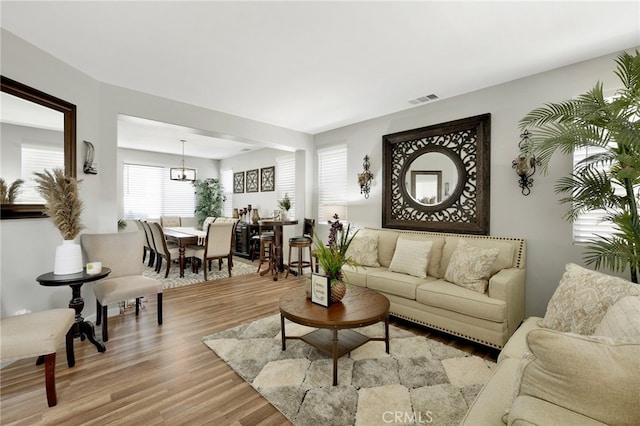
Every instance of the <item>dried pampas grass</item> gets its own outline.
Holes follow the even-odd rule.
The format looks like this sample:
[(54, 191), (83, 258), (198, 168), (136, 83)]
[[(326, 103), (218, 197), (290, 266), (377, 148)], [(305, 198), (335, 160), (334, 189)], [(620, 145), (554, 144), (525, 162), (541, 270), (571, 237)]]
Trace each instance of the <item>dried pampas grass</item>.
[(59, 230), (65, 240), (73, 240), (80, 232), (83, 228), (80, 218), (83, 206), (78, 193), (78, 182), (75, 178), (65, 175), (62, 169), (56, 168), (51, 172), (47, 170), (41, 173), (34, 172), (36, 182), (38, 185), (37, 190), (45, 200), (45, 211), (50, 217), (55, 225)]
[(21, 179), (16, 179), (8, 188), (4, 179), (0, 177), (0, 203), (5, 204), (13, 204), (21, 190), (20, 186), (25, 182)]

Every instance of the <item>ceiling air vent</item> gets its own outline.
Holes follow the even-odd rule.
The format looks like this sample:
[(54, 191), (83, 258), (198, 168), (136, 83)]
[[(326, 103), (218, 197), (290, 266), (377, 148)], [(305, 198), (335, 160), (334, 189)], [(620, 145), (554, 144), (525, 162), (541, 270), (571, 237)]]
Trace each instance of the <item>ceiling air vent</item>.
[(430, 94), (428, 95), (422, 96), (411, 100), (408, 102), (414, 105), (417, 105), (431, 101), (435, 100), (440, 98), (436, 95), (434, 94)]

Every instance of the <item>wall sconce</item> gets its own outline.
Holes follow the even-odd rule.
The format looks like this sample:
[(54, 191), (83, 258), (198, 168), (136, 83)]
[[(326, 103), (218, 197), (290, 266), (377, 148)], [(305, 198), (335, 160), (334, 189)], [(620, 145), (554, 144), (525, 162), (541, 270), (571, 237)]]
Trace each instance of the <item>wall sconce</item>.
[(513, 160), (512, 165), (519, 177), (519, 184), (522, 194), (526, 196), (530, 194), (533, 184), (533, 180), (532, 176), (535, 174), (536, 168), (536, 158), (528, 155), (528, 146), (525, 154), (525, 146), (529, 144), (529, 132), (526, 130), (520, 135), (521, 139), (519, 143), (520, 154)]
[(362, 173), (358, 173), (358, 184), (360, 185), (361, 193), (368, 199), (369, 197), (371, 182), (373, 178), (373, 174), (370, 171), (370, 164), (368, 155), (365, 155), (363, 163), (363, 167), (364, 169)]

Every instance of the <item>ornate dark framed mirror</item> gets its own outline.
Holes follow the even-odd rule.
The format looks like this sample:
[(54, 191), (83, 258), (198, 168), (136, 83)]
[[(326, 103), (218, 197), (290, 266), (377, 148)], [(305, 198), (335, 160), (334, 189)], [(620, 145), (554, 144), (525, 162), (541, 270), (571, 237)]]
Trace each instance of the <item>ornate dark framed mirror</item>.
[[(51, 167), (63, 167), (67, 175), (76, 177), (76, 106), (68, 102), (4, 76), (0, 76), (0, 89), (2, 97), (2, 112), (0, 116), (0, 126), (2, 126), (2, 139), (3, 175), (7, 186), (17, 179), (25, 177), (22, 170), (25, 152), (22, 148), (26, 145), (33, 147), (44, 147), (42, 152), (59, 152), (60, 162), (52, 162)], [(18, 196), (14, 202), (1, 204), (1, 219), (36, 218), (44, 217), (44, 204), (35, 203), (33, 198)]]
[(481, 115), (383, 136), (383, 208), (382, 227), (474, 234), (489, 234), (490, 182), (490, 114)]

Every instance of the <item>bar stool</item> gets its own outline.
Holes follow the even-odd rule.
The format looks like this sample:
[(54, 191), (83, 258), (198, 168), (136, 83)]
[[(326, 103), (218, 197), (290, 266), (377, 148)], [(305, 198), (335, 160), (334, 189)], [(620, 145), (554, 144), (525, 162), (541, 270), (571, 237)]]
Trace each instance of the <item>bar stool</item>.
[[(273, 256), (273, 252), (275, 244), (274, 232), (272, 231), (273, 227), (259, 225), (258, 235), (252, 237), (252, 246), (253, 244), (259, 245), (259, 263), (257, 273), (259, 273), (263, 263), (267, 263), (268, 267), (272, 269)], [(253, 243), (254, 240), (257, 243)]]
[[(298, 270), (298, 276), (301, 276), (303, 268), (310, 268), (313, 273), (313, 255), (312, 251), (313, 237), (313, 231), (315, 224), (315, 219), (304, 218), (303, 235), (290, 238), (289, 241), (289, 262), (285, 278), (287, 278), (291, 269), (294, 268)], [(303, 252), (307, 247), (309, 251), (309, 261), (303, 260)], [(298, 252), (297, 260), (292, 260), (292, 248), (296, 248)]]

